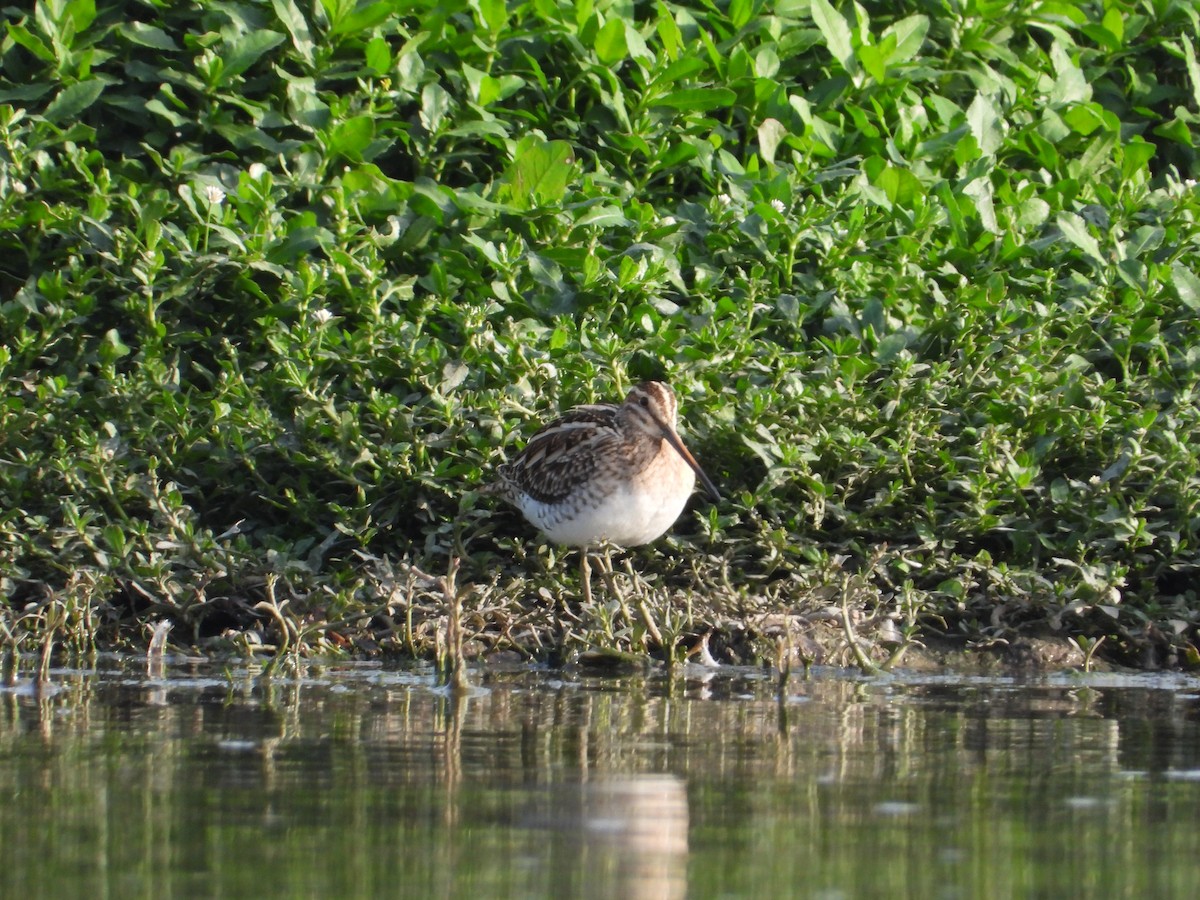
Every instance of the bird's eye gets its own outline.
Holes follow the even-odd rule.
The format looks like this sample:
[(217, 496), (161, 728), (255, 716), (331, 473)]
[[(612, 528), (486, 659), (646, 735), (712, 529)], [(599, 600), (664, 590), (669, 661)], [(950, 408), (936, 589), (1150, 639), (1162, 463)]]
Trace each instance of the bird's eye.
[(644, 396), (639, 399), (639, 404), (643, 407), (648, 408), (649, 404), (649, 398)]

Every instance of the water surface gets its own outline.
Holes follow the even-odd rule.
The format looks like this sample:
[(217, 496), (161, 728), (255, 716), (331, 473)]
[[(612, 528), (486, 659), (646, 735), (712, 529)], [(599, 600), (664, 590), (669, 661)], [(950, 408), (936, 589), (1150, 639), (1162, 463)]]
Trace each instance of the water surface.
[(457, 700), (435, 687), (429, 674), (360, 665), (308, 668), (301, 679), (263, 679), (251, 670), (213, 670), (178, 662), (154, 679), (135, 663), (107, 660), (95, 669), (57, 670), (44, 690), (23, 683), (0, 693), (0, 897), (922, 897), (1200, 897), (1200, 681), (1182, 676), (1059, 675), (1029, 680), (918, 676), (870, 678), (832, 669), (792, 683), (782, 704), (765, 672), (720, 670), (617, 679), (533, 672), (474, 674), (479, 688)]

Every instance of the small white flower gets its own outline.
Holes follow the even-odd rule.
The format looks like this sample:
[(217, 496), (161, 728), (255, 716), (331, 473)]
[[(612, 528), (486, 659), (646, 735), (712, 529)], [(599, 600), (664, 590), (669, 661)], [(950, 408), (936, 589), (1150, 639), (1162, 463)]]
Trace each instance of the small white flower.
[(733, 203), (732, 198), (729, 194), (725, 193), (720, 193), (717, 198), (719, 204), (728, 207)]
[(14, 181), (11, 186), (11, 190), (18, 195), (22, 195), (26, 194), (28, 189), (25, 183), (18, 181)]
[(330, 310), (323, 308), (313, 311), (312, 316), (318, 325), (324, 326), (334, 318), (334, 314)]
[(1101, 479), (1099, 475), (1092, 475), (1088, 481), (1089, 485), (1094, 487), (1101, 484)]
[(217, 206), (221, 204), (226, 196), (224, 191), (220, 186), (213, 184), (205, 186), (204, 193), (209, 204), (213, 206)]
[(786, 212), (786, 206), (781, 200), (777, 199), (770, 200), (770, 204), (775, 210), (775, 211), (782, 215)]
[(250, 178), (257, 181), (264, 176), (267, 172), (265, 165), (259, 162), (255, 162), (249, 167), (248, 172)]

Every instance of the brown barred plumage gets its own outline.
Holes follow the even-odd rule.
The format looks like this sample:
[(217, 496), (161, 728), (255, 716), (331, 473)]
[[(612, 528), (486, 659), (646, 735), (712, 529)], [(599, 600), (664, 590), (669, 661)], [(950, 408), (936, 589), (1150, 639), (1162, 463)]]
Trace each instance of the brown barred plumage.
[(674, 392), (666, 383), (651, 381), (634, 386), (621, 405), (601, 404), (578, 406), (539, 430), (512, 461), (499, 467), (497, 483), (490, 489), (512, 503), (553, 542), (580, 547), (608, 543), (627, 547), (650, 542), (666, 531), (682, 511), (698, 477), (715, 501), (720, 495), (676, 433), (677, 404)]

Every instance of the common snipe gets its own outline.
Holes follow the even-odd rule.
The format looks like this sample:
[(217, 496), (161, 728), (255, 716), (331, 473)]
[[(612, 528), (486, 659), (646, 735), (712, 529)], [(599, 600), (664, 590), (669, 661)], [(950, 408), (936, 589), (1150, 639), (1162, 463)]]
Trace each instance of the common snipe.
[(676, 433), (677, 403), (673, 390), (663, 382), (647, 381), (631, 389), (622, 404), (594, 404), (578, 406), (540, 429), (512, 461), (499, 467), (497, 481), (489, 489), (517, 507), (552, 542), (580, 548), (585, 602), (591, 600), (587, 548), (602, 544), (631, 547), (651, 542), (663, 534), (680, 515), (698, 479), (715, 502), (721, 495)]

